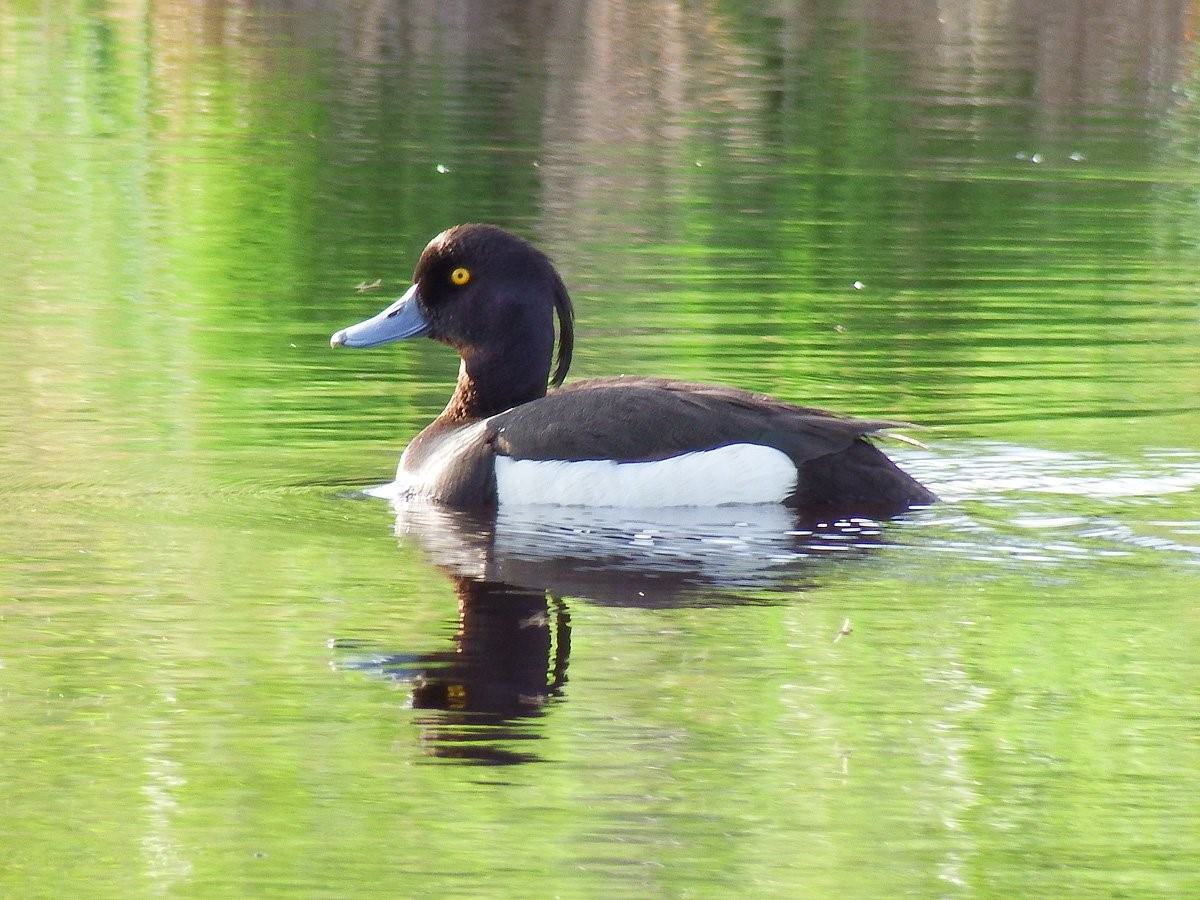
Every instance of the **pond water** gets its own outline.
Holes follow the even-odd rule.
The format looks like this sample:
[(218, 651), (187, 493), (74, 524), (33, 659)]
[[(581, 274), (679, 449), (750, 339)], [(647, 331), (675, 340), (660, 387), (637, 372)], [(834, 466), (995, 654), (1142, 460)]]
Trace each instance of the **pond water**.
[[(382, 4), (0, 0), (0, 769), (0, 893), (7, 895), (658, 895), (1186, 895), (1200, 891), (1200, 128), (1195, 4), (1026, 3), (448, 2)], [(633, 372), (732, 383), (800, 403), (917, 423), (924, 448), (888, 443), (889, 452), (944, 499), (899, 521), (802, 529), (775, 510), (506, 513), (495, 522), (391, 504), (363, 492), (389, 479), (401, 448), (445, 403), (458, 363), (430, 342), (357, 353), (331, 352), (327, 336), (399, 296), (423, 243), (449, 224), (492, 220), (531, 238), (557, 261), (578, 308), (575, 377)]]

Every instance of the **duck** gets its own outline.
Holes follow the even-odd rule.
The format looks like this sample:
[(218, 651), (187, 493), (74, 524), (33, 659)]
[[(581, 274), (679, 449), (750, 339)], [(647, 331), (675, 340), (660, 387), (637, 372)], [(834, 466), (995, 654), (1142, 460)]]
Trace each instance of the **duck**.
[(596, 377), (565, 383), (574, 347), (574, 307), (563, 281), (549, 257), (521, 237), (491, 224), (462, 224), (441, 232), (422, 250), (406, 293), (378, 313), (331, 335), (333, 348), (367, 348), (423, 337), (448, 345), (461, 357), (456, 385), (445, 409), (406, 446), (396, 470), (396, 494), (464, 510), (487, 510), (517, 504), (575, 507), (671, 507), (781, 504), (810, 519), (887, 518), (936, 502), (935, 494), (895, 464), (871, 439), (904, 423), (856, 418), (794, 404), (735, 387), (647, 376)]

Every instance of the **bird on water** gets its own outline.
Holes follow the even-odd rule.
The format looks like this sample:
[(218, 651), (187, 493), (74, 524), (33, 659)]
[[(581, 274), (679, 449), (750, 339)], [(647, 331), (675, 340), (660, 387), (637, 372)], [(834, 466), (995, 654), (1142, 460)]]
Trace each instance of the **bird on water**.
[[(636, 376), (589, 378), (564, 385), (574, 346), (573, 306), (562, 280), (547, 256), (524, 240), (494, 225), (469, 224), (452, 227), (433, 238), (420, 255), (407, 293), (376, 315), (333, 334), (332, 347), (363, 348), (425, 336), (454, 348), (461, 360), (457, 383), (446, 408), (405, 448), (395, 475), (399, 492), (463, 509), (485, 509), (508, 504), (656, 507), (781, 503), (811, 518), (888, 517), (935, 502), (935, 495), (893, 463), (869, 438), (895, 427), (897, 423), (858, 419), (796, 405), (733, 387)], [(555, 359), (555, 316), (558, 321), (557, 355)]]

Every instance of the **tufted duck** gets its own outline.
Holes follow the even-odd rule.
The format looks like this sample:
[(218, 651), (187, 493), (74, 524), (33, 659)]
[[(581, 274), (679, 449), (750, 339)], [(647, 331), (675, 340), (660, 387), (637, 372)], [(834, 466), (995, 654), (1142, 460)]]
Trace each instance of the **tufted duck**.
[[(445, 410), (408, 445), (397, 468), (397, 485), (403, 492), (461, 508), (484, 508), (504, 504), (658, 507), (780, 502), (809, 517), (890, 516), (937, 499), (865, 438), (895, 423), (853, 419), (734, 388), (646, 377), (593, 378), (560, 387), (570, 366), (573, 343), (573, 310), (566, 289), (547, 257), (523, 240), (493, 225), (459, 225), (436, 236), (420, 255), (409, 291), (376, 316), (333, 334), (331, 346), (361, 348), (424, 335), (453, 347), (462, 358), (456, 388)], [(558, 354), (551, 378), (555, 313), (559, 324)]]

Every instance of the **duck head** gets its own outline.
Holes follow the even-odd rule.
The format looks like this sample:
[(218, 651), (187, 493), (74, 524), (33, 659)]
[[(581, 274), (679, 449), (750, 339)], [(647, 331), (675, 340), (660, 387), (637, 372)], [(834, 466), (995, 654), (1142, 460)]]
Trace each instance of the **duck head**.
[(521, 238), (492, 225), (469, 224), (452, 227), (431, 240), (417, 261), (411, 286), (404, 295), (376, 315), (335, 333), (329, 341), (333, 347), (366, 348), (406, 339), (426, 336), (453, 347), (461, 358), (459, 384), (447, 412), (454, 408), (467, 417), (490, 415), (545, 395), (554, 344), (554, 314), (559, 320), (559, 352), (551, 384), (560, 385), (570, 365), (573, 343), (573, 310), (566, 289), (548, 258)]

